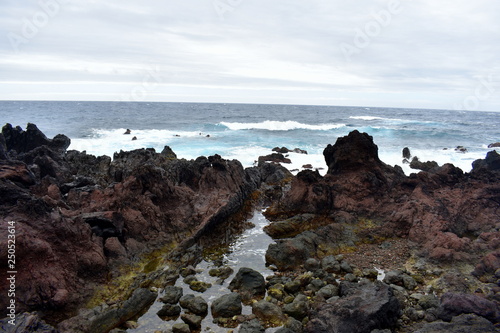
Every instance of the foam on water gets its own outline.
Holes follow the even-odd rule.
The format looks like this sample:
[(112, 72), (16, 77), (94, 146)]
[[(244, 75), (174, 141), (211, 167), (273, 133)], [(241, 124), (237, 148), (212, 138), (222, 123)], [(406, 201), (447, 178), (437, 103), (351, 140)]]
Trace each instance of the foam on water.
[(275, 131), (286, 131), (299, 129), (314, 130), (321, 130), (323, 131), (340, 128), (346, 126), (345, 124), (320, 124), (316, 125), (306, 124), (295, 121), (276, 121), (266, 120), (266, 121), (255, 123), (224, 122), (219, 123), (225, 126), (231, 130), (248, 130), (255, 129)]

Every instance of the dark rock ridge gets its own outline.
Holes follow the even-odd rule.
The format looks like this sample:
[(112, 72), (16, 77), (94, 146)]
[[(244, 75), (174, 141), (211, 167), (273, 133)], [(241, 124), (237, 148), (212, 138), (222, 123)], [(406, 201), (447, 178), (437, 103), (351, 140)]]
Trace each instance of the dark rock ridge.
[[(28, 124), (26, 131), (6, 124), (0, 136), (0, 210), (4, 221), (16, 221), (16, 254), (18, 273), (16, 277), (16, 308), (17, 312), (38, 310), (43, 314), (58, 313), (57, 318), (69, 315), (68, 310), (77, 309), (92, 295), (96, 286), (119, 274), (119, 267), (135, 262), (142, 254), (181, 243), (191, 246), (196, 238), (242, 208), (249, 195), (260, 186), (264, 177), (278, 181), (286, 174), (273, 167), (244, 169), (239, 162), (226, 160), (217, 155), (189, 161), (178, 159), (168, 146), (159, 154), (153, 148), (115, 153), (113, 160), (107, 156), (95, 157), (84, 152), (66, 151), (71, 140), (62, 134), (49, 140), (34, 124)], [(5, 222), (0, 230), (1, 280), (6, 280), (7, 230)], [(1, 295), (7, 295), (7, 284), (1, 283), (0, 290)], [(4, 297), (0, 299), (0, 307), (6, 308), (8, 299)]]
[(275, 153), (268, 155), (264, 156), (260, 156), (258, 159), (258, 163), (261, 164), (265, 162), (281, 163), (285, 163), (290, 164), (291, 162), (291, 160), (290, 159), (285, 157), (282, 153)]

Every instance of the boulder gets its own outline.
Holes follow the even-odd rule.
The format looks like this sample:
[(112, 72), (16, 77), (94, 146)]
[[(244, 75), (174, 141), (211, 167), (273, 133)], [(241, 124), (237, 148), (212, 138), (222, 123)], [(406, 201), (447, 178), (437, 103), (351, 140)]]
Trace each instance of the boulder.
[(238, 333), (264, 333), (265, 329), (262, 325), (257, 319), (252, 319), (254, 320), (247, 321), (241, 324), (240, 329), (239, 327)]
[(385, 284), (378, 281), (358, 284), (348, 284), (344, 283), (341, 287), (342, 293), (342, 297), (334, 303), (321, 306), (318, 312), (312, 315), (310, 321), (305, 328), (305, 332), (316, 333), (325, 333), (329, 332), (344, 333), (356, 332), (361, 333), (369, 333), (375, 329), (380, 329), (393, 328), (396, 324), (400, 315), (401, 309), (401, 305), (393, 293), (391, 288)]
[(486, 156), (485, 159), (480, 159), (473, 162), (472, 165), (473, 169), (472, 169), (471, 173), (475, 175), (480, 173), (491, 172), (496, 172), (500, 171), (500, 154), (495, 151), (489, 151)]
[(495, 323), (500, 321), (500, 311), (499, 306), (495, 303), (475, 294), (453, 293), (445, 293), (442, 297), (440, 306), (438, 310), (438, 314), (439, 318), (445, 321), (450, 321), (454, 317), (463, 314), (475, 314), (485, 318)]
[(242, 314), (242, 299), (239, 293), (234, 292), (229, 294), (224, 295), (218, 298), (212, 303), (211, 308), (212, 316), (216, 318), (218, 317), (229, 318), (238, 315)]
[(285, 157), (283, 154), (279, 153), (275, 153), (268, 155), (259, 157), (258, 160), (259, 165), (265, 163), (265, 162), (282, 163), (290, 164), (291, 162), (291, 160)]
[(164, 303), (169, 304), (177, 304), (182, 296), (183, 296), (183, 290), (181, 287), (171, 286), (166, 286), (164, 289), (164, 294), (159, 300)]
[(208, 313), (208, 305), (207, 303), (202, 297), (193, 295), (191, 294), (187, 294), (189, 295), (182, 296), (180, 299), (180, 303), (181, 307), (188, 310), (194, 314), (204, 316)]
[(275, 327), (283, 325), (286, 319), (281, 309), (276, 305), (270, 302), (262, 300), (252, 304), (252, 313), (259, 319), (263, 322), (271, 326)]
[(410, 164), (410, 168), (414, 169), (418, 169), (424, 171), (429, 171), (435, 168), (438, 168), (439, 166), (437, 162), (433, 161), (421, 162), (416, 156), (411, 160)]
[(291, 151), (286, 147), (276, 147), (272, 149), (272, 151), (283, 154), (289, 153)]
[(184, 323), (177, 323), (172, 326), (172, 333), (191, 333), (191, 330), (188, 324)]
[(283, 310), (286, 314), (295, 319), (301, 321), (308, 315), (309, 311), (309, 303), (308, 298), (304, 295), (301, 294), (294, 299), (292, 303), (286, 304), (283, 309)]
[(256, 297), (264, 297), (266, 290), (266, 285), (264, 277), (258, 272), (252, 269), (248, 268), (240, 268), (239, 270), (229, 285), (229, 290), (238, 292), (242, 297), (243, 301), (249, 301)]
[(498, 330), (491, 322), (486, 319), (481, 317), (474, 314), (463, 314), (452, 318), (451, 322), (437, 322), (429, 323), (425, 325), (420, 329), (416, 330), (415, 333), (471, 333), (473, 332), (490, 333), (498, 332)]
[(273, 244), (269, 244), (265, 257), (267, 265), (274, 265), (281, 270), (292, 270), (297, 268), (305, 262), (309, 258), (316, 254), (315, 240), (317, 237), (313, 232), (307, 231), (291, 239), (278, 240)]
[(314, 258), (310, 258), (306, 260), (304, 264), (304, 268), (309, 271), (315, 271), (319, 269), (320, 267), (320, 261)]
[(488, 145), (488, 148), (495, 148), (500, 147), (500, 142), (494, 142), (496, 143), (492, 143)]
[(169, 317), (175, 317), (179, 316), (182, 310), (180, 306), (179, 305), (169, 304), (165, 304), (157, 313), (157, 314), (160, 318)]
[(182, 313), (181, 318), (185, 323), (189, 325), (190, 329), (194, 331), (199, 331), (201, 328), (201, 326), (203, 318), (197, 315), (191, 314), (183, 314)]
[(355, 129), (345, 137), (339, 137), (334, 145), (328, 145), (323, 152), (328, 169), (328, 174), (338, 174), (346, 172), (352, 172), (357, 171), (371, 165), (373, 167), (382, 165), (382, 161), (378, 158), (378, 147), (373, 143), (373, 138), (366, 133), (361, 133)]
[(407, 160), (409, 160), (411, 157), (412, 156), (409, 148), (408, 147), (404, 147), (406, 148), (403, 148), (402, 153), (402, 157)]
[(325, 257), (321, 260), (321, 266), (323, 270), (329, 273), (338, 273), (341, 271), (341, 267), (339, 262), (338, 262), (334, 256), (330, 255)]

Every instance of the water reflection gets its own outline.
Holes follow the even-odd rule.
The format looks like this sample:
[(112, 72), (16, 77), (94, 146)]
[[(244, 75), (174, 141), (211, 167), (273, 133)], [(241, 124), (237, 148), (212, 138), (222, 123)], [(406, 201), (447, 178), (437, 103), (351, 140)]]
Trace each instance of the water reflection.
[[(245, 267), (251, 268), (259, 272), (265, 277), (273, 274), (273, 272), (265, 266), (265, 253), (269, 245), (274, 240), (264, 233), (263, 228), (270, 223), (263, 215), (261, 210), (256, 210), (248, 222), (254, 226), (235, 237), (231, 236), (232, 241), (227, 245), (220, 241), (220, 233), (216, 232), (212, 233), (214, 239), (204, 239), (205, 243), (212, 241), (214, 245), (212, 255), (206, 255), (204, 259), (196, 266), (197, 274), (195, 275), (198, 281), (209, 283), (212, 285), (208, 290), (202, 293), (191, 290), (188, 285), (184, 283), (182, 276), (178, 279), (175, 285), (184, 289), (184, 295), (190, 294), (203, 297), (209, 305), (216, 299), (225, 294), (230, 293), (228, 286), (234, 276), (240, 268)], [(175, 320), (165, 321), (158, 317), (156, 313), (162, 308), (163, 303), (156, 301), (143, 316), (138, 319), (138, 329), (128, 329), (127, 332), (154, 333), (160, 331), (167, 330), (175, 324), (183, 321), (179, 318)], [(220, 327), (214, 323), (209, 309), (208, 315), (204, 318), (201, 332), (227, 333), (229, 329)], [(235, 271), (222, 284), (218, 277), (213, 277), (209, 275), (209, 270), (221, 266), (230, 266)], [(251, 306), (243, 306), (243, 314), (251, 314)], [(269, 329), (265, 332), (271, 332), (277, 329)], [(160, 291), (159, 297), (164, 296)]]

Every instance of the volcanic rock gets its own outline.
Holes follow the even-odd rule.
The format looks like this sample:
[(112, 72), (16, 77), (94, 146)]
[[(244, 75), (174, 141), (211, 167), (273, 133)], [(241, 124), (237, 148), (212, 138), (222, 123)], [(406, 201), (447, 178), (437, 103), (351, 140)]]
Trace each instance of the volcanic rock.
[(258, 318), (262, 321), (270, 325), (275, 327), (280, 326), (285, 322), (285, 318), (281, 309), (276, 305), (265, 300), (261, 300), (252, 304), (252, 313)]
[(153, 303), (156, 298), (156, 293), (144, 288), (140, 288), (135, 290), (130, 298), (117, 307), (108, 307), (95, 312), (92, 310), (86, 311), (80, 315), (64, 321), (58, 325), (58, 329), (63, 332), (82, 333), (96, 333), (108, 331), (122, 324), (138, 315), (140, 313), (147, 307)]
[(181, 307), (186, 309), (195, 314), (199, 315), (204, 316), (207, 314), (208, 310), (208, 306), (207, 302), (201, 297), (190, 294), (188, 295), (182, 296), (180, 299), (180, 303)]
[(264, 296), (266, 290), (265, 288), (266, 286), (264, 277), (258, 272), (252, 269), (243, 267), (239, 269), (239, 270), (229, 285), (229, 289), (232, 291), (237, 291), (242, 297), (243, 301), (248, 301), (255, 297)]
[(238, 333), (263, 333), (265, 332), (265, 328), (260, 324), (259, 320), (255, 319), (251, 320), (243, 323), (238, 331)]
[(63, 135), (57, 135), (52, 139), (48, 139), (38, 128), (35, 124), (28, 123), (25, 132), (19, 126), (14, 128), (11, 124), (6, 124), (2, 129), (2, 133), (5, 139), (7, 151), (14, 151), (18, 154), (29, 152), (39, 147), (44, 146), (57, 152), (64, 152), (69, 146), (71, 142), (69, 138)]
[(266, 162), (281, 163), (285, 163), (290, 164), (291, 162), (291, 160), (285, 157), (283, 154), (279, 153), (275, 153), (268, 155), (259, 157), (258, 160), (259, 165)]
[(169, 304), (177, 304), (182, 296), (183, 296), (183, 289), (180, 287), (170, 286), (168, 286), (164, 288), (164, 294), (160, 299), (161, 302)]
[(493, 333), (498, 332), (498, 329), (490, 322), (486, 319), (476, 315), (472, 314), (464, 314), (455, 317), (449, 322), (436, 322), (427, 324), (422, 328), (414, 332), (417, 333), (469, 333), (474, 332), (489, 333)]
[(0, 321), (0, 328), (2, 332), (7, 333), (58, 333), (58, 331), (53, 327), (47, 324), (35, 313), (25, 313), (21, 314), (17, 314), (14, 321), (12, 321), (16, 323), (13, 326), (9, 321), (13, 320), (10, 318), (6, 318)]
[(439, 309), (439, 318), (449, 322), (452, 318), (461, 314), (468, 314), (472, 313), (485, 318), (495, 323), (500, 321), (500, 308), (496, 303), (479, 296), (473, 294), (453, 293), (447, 293), (443, 295)]
[(327, 304), (321, 307), (318, 313), (312, 315), (311, 320), (306, 327), (305, 332), (316, 333), (329, 332), (346, 333), (350, 332), (369, 333), (375, 329), (384, 329), (394, 327), (400, 315), (401, 306), (390, 287), (378, 281), (372, 283), (352, 284), (347, 287), (341, 288), (342, 297), (333, 304)]
[(241, 294), (234, 292), (229, 294), (224, 295), (218, 298), (213, 302), (211, 306), (211, 310), (213, 317), (220, 317), (229, 318), (242, 313)]
[(421, 162), (418, 158), (418, 157), (415, 156), (411, 161), (410, 163), (410, 167), (413, 169), (418, 169), (424, 171), (429, 171), (435, 168), (439, 167), (438, 163), (434, 161)]
[[(26, 131), (8, 124), (2, 130), (0, 137), (0, 208), (4, 219), (16, 222), (16, 231), (24, 236), (18, 238), (16, 256), (25, 268), (16, 275), (17, 285), (29, 287), (16, 289), (16, 305), (19, 312), (44, 309), (49, 312), (58, 312), (63, 316), (77, 309), (89, 299), (96, 287), (105, 282), (107, 278), (119, 275), (119, 266), (133, 263), (145, 253), (170, 245), (179, 245), (179, 249), (189, 248), (194, 240), (242, 208), (245, 201), (262, 183), (261, 168), (244, 169), (239, 161), (226, 161), (219, 156), (201, 157), (193, 161), (175, 159), (172, 151), (166, 148), (160, 155), (153, 148), (116, 153), (113, 160), (107, 156), (97, 157), (81, 152), (65, 151), (71, 141), (61, 134), (49, 140), (34, 124), (29, 124)], [(6, 258), (7, 228), (0, 228), (1, 257)], [(278, 182), (283, 175), (266, 171), (268, 177), (274, 177)], [(6, 307), (8, 299), (0, 297), (0, 307)], [(0, 292), (7, 295), (6, 284), (0, 284)], [(7, 276), (5, 269), (0, 276), (4, 281)], [(192, 260), (200, 257), (193, 255)]]
[(409, 148), (408, 147), (404, 147), (402, 153), (402, 157), (407, 160), (409, 160), (411, 157), (412, 156)]
[[(353, 246), (358, 242), (368, 242), (389, 237), (400, 237), (408, 239), (421, 249), (420, 254), (437, 261), (471, 260), (471, 252), (477, 251), (483, 255), (485, 249), (495, 250), (494, 237), (490, 237), (490, 245), (485, 245), (484, 240), (466, 237), (469, 233), (476, 236), (495, 230), (500, 189), (497, 163), (500, 159), (496, 152), (489, 152), (485, 160), (475, 160), (471, 174), (465, 174), (459, 169), (449, 164), (435, 168), (430, 172), (423, 172), (406, 176), (400, 168), (386, 165), (378, 157), (377, 147), (369, 135), (353, 131), (348, 136), (338, 139), (336, 144), (325, 149), (325, 160), (329, 166), (328, 174), (323, 177), (312, 171), (301, 171), (291, 183), (291, 187), (280, 200), (271, 205), (264, 214), (271, 220), (285, 221), (301, 214), (314, 214), (322, 217), (316, 231), (311, 224), (306, 238), (303, 233), (290, 239), (280, 240), (269, 248), (266, 258), (268, 263), (282, 262), (286, 270), (297, 266), (295, 261), (304, 261), (309, 257), (317, 256), (318, 249), (333, 249), (337, 246)], [(330, 226), (324, 226), (329, 219)], [(285, 256), (289, 258), (287, 264)]]

